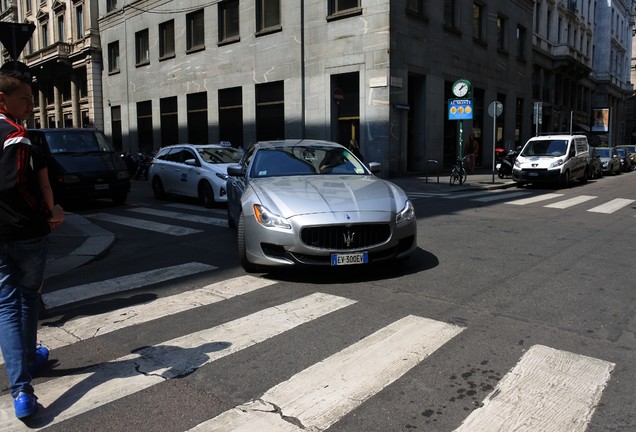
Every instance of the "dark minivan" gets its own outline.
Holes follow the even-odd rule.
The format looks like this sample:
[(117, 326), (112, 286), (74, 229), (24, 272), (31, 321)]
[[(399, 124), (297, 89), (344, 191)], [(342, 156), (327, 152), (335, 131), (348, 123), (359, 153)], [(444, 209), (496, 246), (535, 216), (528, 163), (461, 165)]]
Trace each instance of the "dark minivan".
[(121, 157), (102, 132), (94, 129), (69, 128), (59, 129), (29, 129), (29, 134), (32, 144), (44, 150), (50, 157), (49, 162), (49, 175), (56, 201), (67, 202), (100, 198), (111, 198), (115, 204), (121, 204), (125, 202), (131, 186), (127, 168)]

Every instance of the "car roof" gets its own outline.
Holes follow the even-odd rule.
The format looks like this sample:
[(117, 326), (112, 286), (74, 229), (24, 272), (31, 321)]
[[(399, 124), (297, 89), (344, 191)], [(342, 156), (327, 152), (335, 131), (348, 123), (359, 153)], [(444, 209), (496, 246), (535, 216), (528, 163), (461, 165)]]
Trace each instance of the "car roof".
[(201, 148), (215, 148), (232, 149), (233, 147), (225, 145), (219, 144), (197, 144), (183, 143), (179, 143), (181, 144), (176, 144), (162, 147), (161, 150), (176, 148), (180, 147)]
[(342, 146), (335, 142), (323, 140), (311, 139), (287, 139), (283, 140), (260, 141), (253, 145), (259, 148), (280, 148), (294, 146), (298, 145), (309, 146), (318, 146), (322, 147), (326, 146), (333, 147), (337, 147)]
[(553, 135), (543, 135), (532, 137), (529, 141), (537, 140), (550, 139), (560, 139), (567, 140), (575, 138), (583, 138), (587, 139), (586, 135), (576, 134), (572, 135), (568, 134), (555, 134)]

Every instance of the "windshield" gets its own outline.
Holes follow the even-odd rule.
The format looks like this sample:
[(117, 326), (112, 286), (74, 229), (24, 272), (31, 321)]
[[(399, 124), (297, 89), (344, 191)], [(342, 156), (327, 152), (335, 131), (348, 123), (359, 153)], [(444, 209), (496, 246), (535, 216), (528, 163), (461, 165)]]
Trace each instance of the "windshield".
[(101, 132), (92, 130), (72, 131), (64, 131), (61, 129), (54, 132), (47, 132), (45, 135), (48, 146), (52, 154), (67, 153), (78, 153), (115, 152), (115, 149)]
[(622, 157), (626, 156), (626, 152), (624, 148), (618, 148), (617, 151), (618, 155)]
[(546, 139), (544, 140), (537, 140), (529, 141), (524, 148), (521, 155), (525, 157), (534, 156), (552, 156), (557, 157), (564, 156), (567, 151), (567, 140), (560, 140)]
[(342, 147), (316, 146), (309, 146), (297, 145), (295, 146), (259, 149), (255, 154), (251, 169), (250, 177), (290, 176), (295, 175), (364, 175), (369, 174), (362, 164), (348, 150)]
[(208, 163), (217, 164), (238, 163), (240, 160), (243, 154), (242, 152), (236, 149), (232, 148), (197, 148), (198, 153), (203, 161)]
[(598, 155), (602, 157), (608, 157), (610, 156), (610, 152), (609, 148), (597, 148), (596, 150)]

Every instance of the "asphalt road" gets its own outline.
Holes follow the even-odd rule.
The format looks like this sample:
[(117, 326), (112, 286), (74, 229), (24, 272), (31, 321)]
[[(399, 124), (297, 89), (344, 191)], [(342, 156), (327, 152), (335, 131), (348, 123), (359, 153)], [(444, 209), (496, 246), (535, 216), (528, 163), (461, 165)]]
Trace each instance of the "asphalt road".
[[(474, 416), (495, 425), (498, 420), (483, 413), (492, 407), (513, 424), (522, 420), (527, 410), (557, 428), (559, 419), (575, 418), (568, 428), (550, 430), (636, 431), (636, 380), (635, 297), (633, 277), (636, 174), (630, 173), (564, 189), (528, 187), (494, 191), (437, 191), (413, 195), (418, 218), (418, 251), (407, 264), (333, 272), (300, 271), (258, 275), (247, 280), (237, 260), (235, 232), (223, 225), (224, 208), (207, 211), (186, 200), (155, 201), (146, 182), (136, 182), (126, 207), (98, 203), (74, 210), (117, 235), (117, 242), (106, 257), (46, 282), (50, 293), (76, 287), (87, 292), (117, 285), (120, 292), (52, 308), (43, 328), (60, 327), (79, 339), (52, 350), (53, 367), (35, 383), (45, 414), (33, 424), (51, 431), (185, 431), (250, 401), (261, 401), (287, 426), (309, 425), (309, 420), (283, 403), (283, 394), (303, 400), (313, 370), (317, 393), (331, 386), (342, 393), (344, 402), (326, 409), (334, 419), (329, 431), (454, 431)], [(239, 327), (249, 334), (247, 340), (202, 334), (202, 340), (215, 344), (205, 356), (179, 339), (267, 311), (286, 311), (286, 303), (323, 295), (318, 303), (341, 302), (334, 309), (293, 325), (313, 303), (285, 313), (282, 322), (270, 317), (263, 326), (241, 321)], [(209, 304), (197, 289), (230, 281), (249, 291)], [(371, 351), (347, 352), (373, 335), (415, 319), (396, 339), (382, 339)], [(186, 235), (164, 235), (148, 229), (152, 221), (200, 230)], [(171, 303), (164, 313), (157, 305), (142, 311), (143, 304), (193, 293), (183, 310)], [(158, 282), (155, 276), (191, 262), (209, 266)], [(397, 375), (372, 369), (397, 352), (398, 357), (389, 368), (409, 365)], [(143, 221), (146, 227), (128, 226), (108, 218), (114, 215)], [(166, 367), (154, 371), (147, 361), (172, 358)], [(153, 313), (152, 319), (132, 325), (119, 323)], [(183, 215), (214, 217), (217, 221), (194, 222)], [(514, 404), (497, 408), (503, 394), (517, 400)], [(560, 366), (574, 362), (581, 366), (560, 374)], [(360, 393), (345, 393), (352, 386), (369, 383)], [(343, 352), (355, 360), (350, 370), (340, 356)], [(569, 395), (589, 395), (579, 406)], [(527, 430), (521, 422), (500, 430)], [(181, 216), (157, 216), (157, 210), (176, 212)], [(238, 350), (208, 362), (209, 357), (234, 349)], [(330, 419), (319, 418), (314, 424), (330, 426)], [(330, 381), (343, 371), (345, 382)], [(398, 344), (409, 342), (418, 348), (403, 348)], [(304, 385), (291, 388), (297, 376)], [(294, 327), (277, 333), (277, 325)], [(259, 340), (260, 330), (273, 332)], [(103, 316), (114, 313), (113, 325)], [(493, 429), (463, 426), (472, 431)], [(154, 215), (138, 211), (148, 207)]]

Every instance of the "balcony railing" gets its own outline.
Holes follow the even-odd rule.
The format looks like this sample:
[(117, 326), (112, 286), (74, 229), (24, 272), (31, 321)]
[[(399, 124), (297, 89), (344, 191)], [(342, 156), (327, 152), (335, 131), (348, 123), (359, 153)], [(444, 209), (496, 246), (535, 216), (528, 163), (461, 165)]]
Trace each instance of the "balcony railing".
[(72, 51), (72, 45), (67, 43), (61, 42), (57, 42), (41, 50), (25, 55), (26, 60), (31, 64), (44, 62), (51, 59), (68, 59)]

